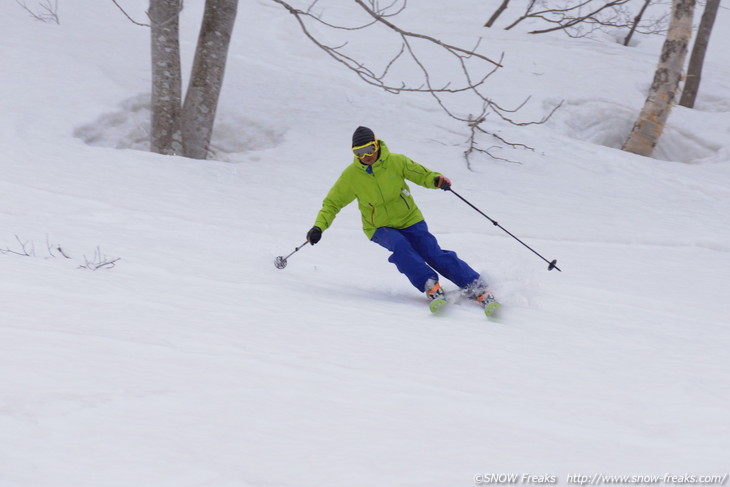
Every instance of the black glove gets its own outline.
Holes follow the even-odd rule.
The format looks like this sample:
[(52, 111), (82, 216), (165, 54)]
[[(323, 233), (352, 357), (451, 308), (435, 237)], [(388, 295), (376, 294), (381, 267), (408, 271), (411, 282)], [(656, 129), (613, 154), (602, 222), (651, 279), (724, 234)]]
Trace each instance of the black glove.
[(443, 176), (439, 176), (434, 179), (434, 180), (436, 188), (439, 188), (446, 191), (450, 190), (451, 186), (451, 181), (447, 178)]
[(307, 241), (312, 245), (313, 245), (320, 241), (322, 235), (322, 231), (319, 227), (315, 226), (311, 228), (307, 234)]

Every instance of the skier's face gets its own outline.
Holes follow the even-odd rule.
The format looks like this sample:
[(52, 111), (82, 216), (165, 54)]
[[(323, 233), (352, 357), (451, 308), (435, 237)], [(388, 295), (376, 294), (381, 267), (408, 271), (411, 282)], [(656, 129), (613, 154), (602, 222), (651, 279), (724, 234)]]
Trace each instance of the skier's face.
[(379, 153), (379, 149), (376, 153), (369, 155), (364, 156), (360, 158), (359, 157), (360, 162), (366, 165), (371, 165), (375, 162), (377, 161)]
[(353, 147), (352, 150), (355, 155), (363, 164), (370, 165), (377, 161), (379, 152), (379, 145), (376, 139), (363, 145)]

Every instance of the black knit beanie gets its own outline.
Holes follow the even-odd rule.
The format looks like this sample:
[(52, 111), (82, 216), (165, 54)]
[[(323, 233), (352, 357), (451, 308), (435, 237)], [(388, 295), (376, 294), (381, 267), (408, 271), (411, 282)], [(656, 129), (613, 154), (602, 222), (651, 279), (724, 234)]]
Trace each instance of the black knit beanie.
[(375, 135), (371, 129), (363, 126), (359, 126), (353, 133), (352, 142), (352, 147), (356, 147), (364, 145), (370, 142), (375, 141)]

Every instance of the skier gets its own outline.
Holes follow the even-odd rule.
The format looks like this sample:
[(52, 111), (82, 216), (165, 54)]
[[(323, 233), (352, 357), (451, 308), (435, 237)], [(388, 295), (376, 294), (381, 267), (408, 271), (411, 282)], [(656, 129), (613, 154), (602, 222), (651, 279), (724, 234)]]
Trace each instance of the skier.
[(372, 241), (392, 252), (388, 260), (396, 266), (420, 292), (424, 292), (430, 301), (430, 309), (436, 312), (446, 303), (446, 296), (438, 281), (438, 273), (450, 280), (460, 287), (464, 296), (481, 304), (489, 317), (500, 305), (484, 281), (468, 264), (459, 258), (455, 252), (441, 249), (435, 237), (429, 231), (423, 215), (416, 205), (405, 179), (427, 188), (449, 190), (452, 182), (441, 174), (430, 170), (401, 154), (391, 153), (383, 141), (376, 138), (372, 130), (360, 125), (354, 132), (352, 139), (353, 163), (346, 167), (327, 195), (312, 227), (307, 234), (307, 241), (312, 245), (319, 243), (323, 232), (330, 227), (339, 211), (357, 198), (361, 214), (364, 233)]

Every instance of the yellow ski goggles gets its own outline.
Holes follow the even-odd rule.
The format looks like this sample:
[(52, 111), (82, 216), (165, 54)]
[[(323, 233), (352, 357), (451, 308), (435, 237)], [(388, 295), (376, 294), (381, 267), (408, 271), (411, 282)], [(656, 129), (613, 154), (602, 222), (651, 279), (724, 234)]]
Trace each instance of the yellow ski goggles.
[(356, 157), (361, 158), (366, 156), (370, 156), (376, 153), (379, 147), (377, 141), (372, 141), (364, 145), (351, 148), (353, 152)]

